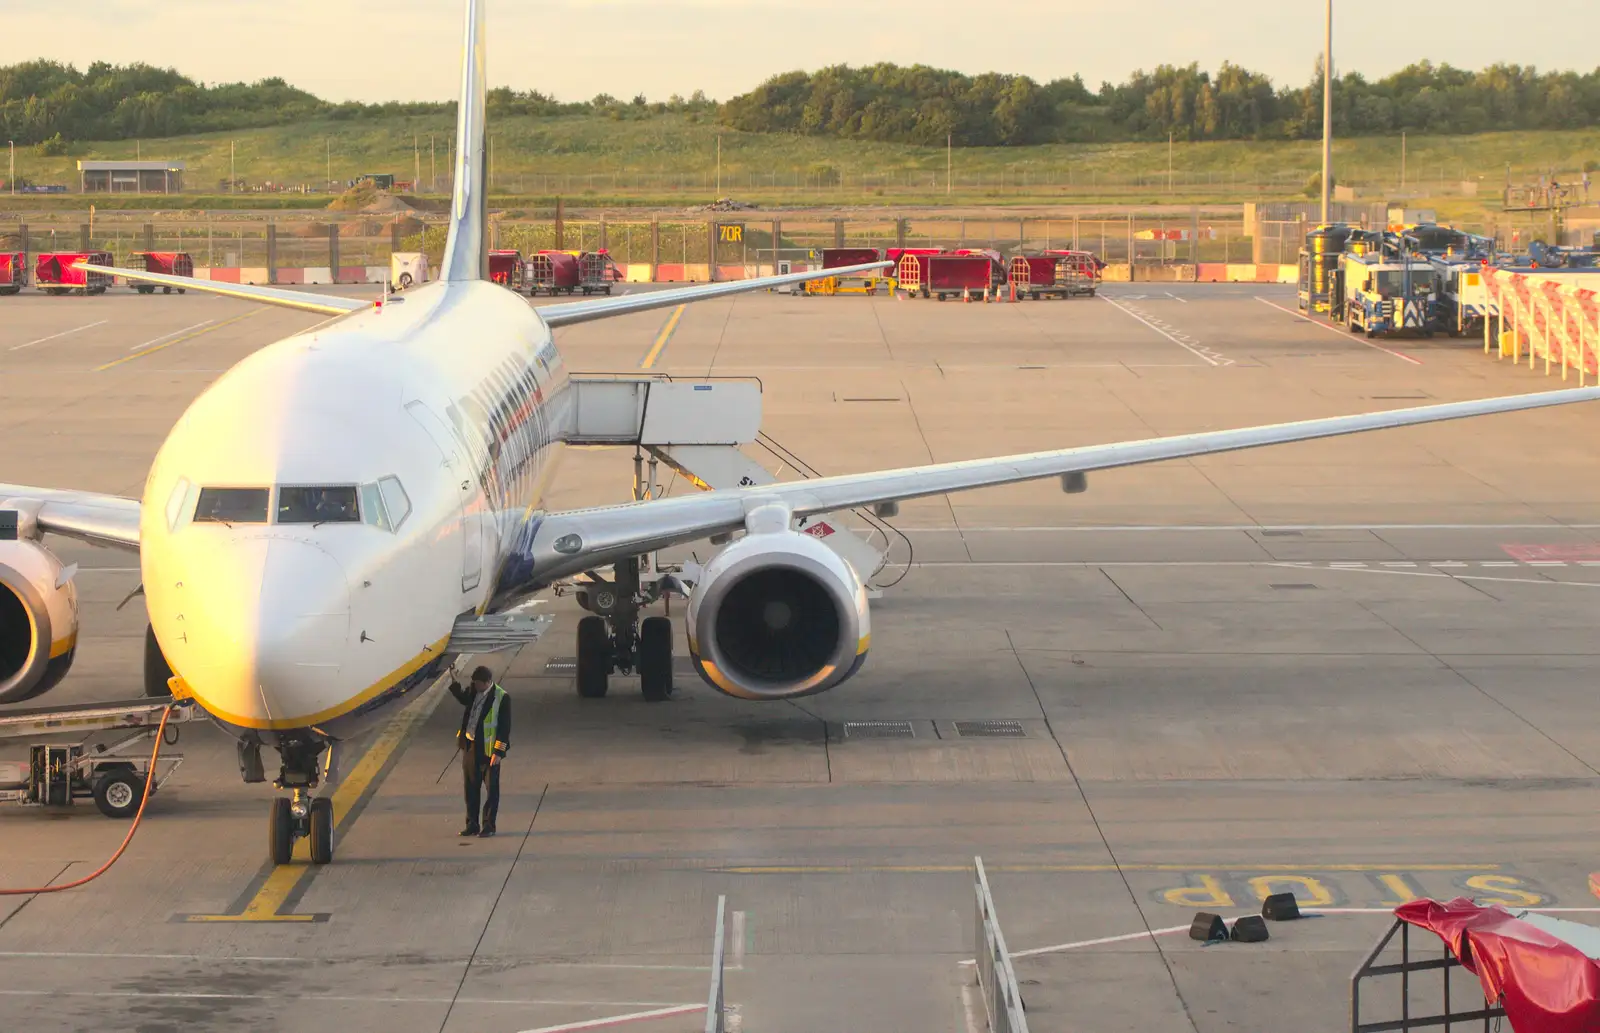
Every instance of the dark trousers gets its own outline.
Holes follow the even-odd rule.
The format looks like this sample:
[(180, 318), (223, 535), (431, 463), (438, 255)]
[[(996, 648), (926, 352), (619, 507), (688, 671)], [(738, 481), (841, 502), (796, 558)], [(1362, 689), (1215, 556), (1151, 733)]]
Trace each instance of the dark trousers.
[[(468, 826), (493, 828), (496, 824), (499, 800), (500, 776), (500, 764), (489, 765), (487, 758), (481, 757), (476, 748), (472, 747), (462, 751), (464, 791)], [(481, 806), (482, 821), (480, 826), (480, 795), (485, 783), (487, 784), (487, 795)]]

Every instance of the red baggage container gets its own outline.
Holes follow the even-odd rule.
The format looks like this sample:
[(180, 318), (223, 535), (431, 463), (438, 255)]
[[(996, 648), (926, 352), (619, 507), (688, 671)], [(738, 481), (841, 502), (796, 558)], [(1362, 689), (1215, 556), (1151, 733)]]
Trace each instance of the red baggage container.
[(1058, 258), (1048, 255), (1018, 255), (1011, 260), (1008, 284), (1018, 299), (1025, 296), (1036, 301), (1042, 296), (1052, 296), (1065, 297), (1067, 293), (1066, 285), (1057, 282)]
[(942, 301), (948, 296), (966, 293), (986, 294), (992, 283), (994, 263), (988, 254), (969, 254), (965, 255), (941, 255), (925, 256), (927, 277), (925, 293), (931, 293)]
[(583, 279), (581, 264), (577, 255), (562, 251), (541, 251), (528, 261), (528, 287), (530, 296), (535, 296), (542, 290), (553, 296), (563, 293), (572, 294), (581, 287)]
[(885, 258), (896, 263), (898, 267), (904, 255), (929, 255), (942, 253), (942, 249), (934, 247), (926, 248), (891, 248), (886, 250)]
[[(192, 258), (189, 254), (181, 252), (133, 252), (131, 257), (143, 259), (146, 272), (193, 278), (194, 268)], [(135, 290), (142, 294), (152, 294), (157, 288), (156, 284), (131, 283)], [(180, 295), (186, 293), (185, 289), (162, 285), (160, 288), (163, 293), (170, 294), (175, 288)]]
[(524, 281), (524, 265), (520, 252), (515, 250), (491, 250), (488, 256), (490, 279), (494, 282), (510, 289), (520, 291)]
[(16, 294), (26, 285), (27, 271), (24, 254), (20, 252), (0, 252), (0, 295)]
[(113, 274), (86, 271), (73, 268), (74, 264), (81, 261), (108, 267), (113, 266), (113, 256), (107, 251), (42, 253), (36, 258), (34, 282), (44, 293), (59, 294), (74, 292), (87, 295), (103, 293), (113, 282)]
[(877, 248), (823, 248), (822, 253), (822, 269), (830, 269), (869, 263), (883, 259), (882, 254)]

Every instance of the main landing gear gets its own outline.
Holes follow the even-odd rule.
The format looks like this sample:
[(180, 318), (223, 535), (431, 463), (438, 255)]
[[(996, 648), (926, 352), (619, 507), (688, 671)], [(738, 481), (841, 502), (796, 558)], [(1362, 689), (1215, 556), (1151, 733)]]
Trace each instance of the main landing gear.
[[(280, 742), (278, 747), (282, 760), (280, 774), (273, 784), (280, 789), (289, 789), (291, 796), (274, 798), (269, 813), (269, 856), (274, 864), (282, 865), (291, 862), (295, 839), (307, 838), (311, 863), (319, 865), (331, 863), (334, 852), (334, 811), (331, 797), (311, 795), (319, 784), (332, 781), (335, 745), (312, 739), (295, 739)], [(241, 742), (239, 747), (241, 770), (247, 783), (264, 781), (259, 743)]]
[(578, 694), (586, 699), (606, 696), (610, 674), (638, 672), (643, 698), (649, 702), (667, 701), (673, 692), (672, 627), (670, 618), (658, 616), (639, 619), (640, 609), (655, 601), (658, 594), (653, 584), (648, 591), (641, 588), (639, 557), (632, 557), (615, 565), (615, 581), (606, 582), (591, 574), (591, 580), (577, 592), (577, 601), (592, 615), (580, 619), (577, 631), (576, 683)]

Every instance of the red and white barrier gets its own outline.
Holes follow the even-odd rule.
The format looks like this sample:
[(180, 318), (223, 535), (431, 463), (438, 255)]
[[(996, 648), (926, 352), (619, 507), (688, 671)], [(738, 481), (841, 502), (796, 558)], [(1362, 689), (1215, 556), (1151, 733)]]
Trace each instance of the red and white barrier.
[(1486, 267), (1485, 278), (1492, 311), (1500, 316), (1499, 342), (1492, 340), (1492, 319), (1485, 319), (1485, 354), (1498, 344), (1498, 356), (1520, 362), (1525, 353), (1530, 370), (1541, 357), (1547, 374), (1558, 364), (1564, 381), (1570, 368), (1577, 371), (1579, 385), (1583, 387), (1587, 374), (1600, 375), (1600, 305), (1595, 288), (1600, 286), (1600, 273), (1570, 272), (1525, 273)]

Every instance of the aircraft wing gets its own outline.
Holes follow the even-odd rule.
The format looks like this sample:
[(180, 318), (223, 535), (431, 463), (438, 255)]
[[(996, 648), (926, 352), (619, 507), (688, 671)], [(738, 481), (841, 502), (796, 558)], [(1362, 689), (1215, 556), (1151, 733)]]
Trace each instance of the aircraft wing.
[(138, 500), (117, 496), (0, 483), (0, 509), (19, 511), (24, 522), (34, 523), (45, 532), (76, 539), (91, 544), (138, 551), (140, 504)]
[(849, 276), (892, 267), (894, 262), (882, 261), (851, 266), (645, 292), (616, 297), (543, 306), (535, 310), (546, 325), (552, 328), (694, 302), (735, 294), (781, 287), (836, 276)]
[(265, 286), (234, 284), (113, 267), (77, 262), (72, 267), (76, 269), (105, 274), (187, 290), (255, 301), (266, 304), (329, 315), (341, 315), (373, 307), (373, 301), (287, 290)]
[(532, 536), (531, 558), (541, 580), (563, 577), (632, 555), (742, 529), (748, 511), (758, 506), (777, 502), (799, 517), (882, 503), (1064, 475), (1484, 415), (1600, 400), (1600, 388), (1579, 388), (1220, 431), (1216, 431), (789, 482), (744, 489), (728, 489), (638, 503), (548, 514)]

